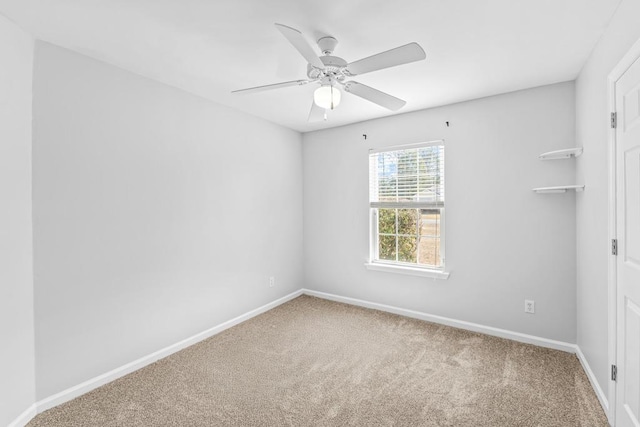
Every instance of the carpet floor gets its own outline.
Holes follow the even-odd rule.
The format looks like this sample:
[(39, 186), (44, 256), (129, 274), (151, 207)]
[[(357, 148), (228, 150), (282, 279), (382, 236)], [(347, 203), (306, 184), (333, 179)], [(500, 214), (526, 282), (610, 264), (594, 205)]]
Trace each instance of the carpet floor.
[(341, 304), (307, 296), (301, 296), (274, 309), (64, 404), (40, 414), (29, 423), (29, 427), (62, 426), (508, 426), (608, 426), (607, 421), (588, 380), (575, 355), (377, 311)]

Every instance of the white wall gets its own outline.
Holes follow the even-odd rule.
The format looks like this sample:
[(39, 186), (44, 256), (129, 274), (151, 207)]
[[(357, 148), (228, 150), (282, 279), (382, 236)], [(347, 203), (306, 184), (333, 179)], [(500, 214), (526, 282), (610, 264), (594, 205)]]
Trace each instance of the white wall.
[[(575, 180), (575, 164), (571, 161), (538, 161), (538, 155), (547, 151), (571, 147), (575, 145), (574, 84), (568, 82), (427, 110), (419, 111), (303, 135), (305, 286), (311, 289), (439, 315), (571, 343), (576, 340), (575, 282), (575, 193), (535, 195), (530, 189), (540, 186), (568, 184)], [(368, 149), (436, 139), (446, 139), (446, 221), (447, 265), (452, 275), (445, 281), (366, 270), (364, 264), (368, 256)], [(524, 299), (536, 300), (536, 315), (524, 314)]]
[(0, 14), (0, 201), (0, 302), (0, 426), (8, 425), (34, 402), (34, 352), (33, 307), (31, 170), (31, 144), (33, 39)]
[(577, 231), (577, 319), (578, 343), (604, 392), (608, 392), (609, 375), (607, 317), (607, 271), (610, 245), (608, 231), (608, 148), (609, 114), (607, 76), (630, 47), (640, 36), (640, 0), (623, 0), (606, 31), (576, 81), (576, 133), (578, 144), (584, 146), (584, 155), (577, 159), (576, 177), (578, 181), (587, 183), (588, 190), (578, 196), (576, 201)]
[[(49, 44), (36, 43), (34, 79), (34, 244), (37, 398), (43, 398), (122, 365), (301, 288), (302, 273), (302, 171), (300, 134)], [(276, 287), (268, 288), (268, 276), (276, 276)]]

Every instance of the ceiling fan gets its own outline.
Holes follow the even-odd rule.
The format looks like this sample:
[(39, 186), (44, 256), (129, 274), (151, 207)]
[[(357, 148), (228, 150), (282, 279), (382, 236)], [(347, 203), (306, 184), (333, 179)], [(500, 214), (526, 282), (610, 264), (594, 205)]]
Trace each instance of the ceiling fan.
[(425, 53), (419, 44), (414, 42), (349, 63), (340, 57), (331, 56), (338, 42), (334, 37), (328, 36), (320, 38), (316, 43), (324, 56), (319, 57), (311, 46), (305, 39), (299, 30), (283, 25), (275, 23), (276, 27), (293, 46), (307, 60), (307, 79), (290, 81), (238, 90), (231, 93), (249, 93), (286, 87), (314, 83), (321, 84), (315, 91), (308, 122), (326, 120), (326, 111), (335, 109), (340, 102), (341, 97), (340, 86), (345, 92), (350, 93), (393, 111), (397, 111), (405, 105), (406, 101), (400, 99), (355, 81), (345, 81), (349, 78), (361, 74), (426, 59)]

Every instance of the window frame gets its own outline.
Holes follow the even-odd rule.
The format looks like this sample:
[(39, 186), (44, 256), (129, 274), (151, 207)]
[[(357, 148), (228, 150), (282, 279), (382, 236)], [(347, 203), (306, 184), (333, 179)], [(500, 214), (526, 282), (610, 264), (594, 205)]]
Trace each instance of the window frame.
[[(370, 194), (368, 203), (369, 215), (369, 260), (365, 265), (367, 269), (387, 272), (443, 279), (447, 279), (449, 275), (445, 268), (446, 252), (446, 237), (445, 232), (446, 228), (445, 211), (446, 202), (440, 207), (425, 207), (416, 202), (389, 202), (389, 206), (377, 202), (372, 202)], [(438, 209), (440, 216), (440, 246), (439, 251), (441, 262), (440, 266), (427, 265), (423, 264), (379, 259), (379, 230), (378, 209)], [(398, 151), (406, 149), (413, 149), (437, 145), (445, 146), (445, 140), (441, 139), (411, 144), (400, 145), (369, 150), (369, 160), (373, 154)], [(446, 167), (442, 174), (446, 188)], [(369, 167), (369, 189), (371, 189), (371, 171)], [(379, 206), (372, 206), (373, 203), (377, 203)], [(399, 236), (397, 228), (395, 235)]]

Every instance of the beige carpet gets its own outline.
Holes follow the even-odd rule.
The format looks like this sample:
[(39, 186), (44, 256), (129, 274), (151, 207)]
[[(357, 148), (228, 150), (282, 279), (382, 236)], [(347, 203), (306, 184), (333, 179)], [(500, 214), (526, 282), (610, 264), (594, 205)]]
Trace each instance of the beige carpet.
[(38, 415), (29, 426), (421, 426), (607, 426), (606, 418), (578, 361), (574, 355), (380, 312), (302, 296), (255, 318), (67, 403)]

